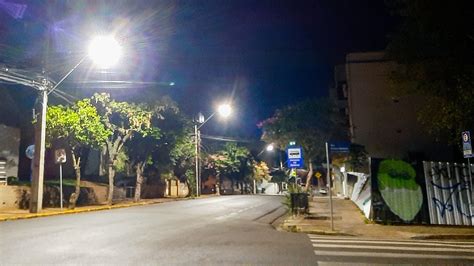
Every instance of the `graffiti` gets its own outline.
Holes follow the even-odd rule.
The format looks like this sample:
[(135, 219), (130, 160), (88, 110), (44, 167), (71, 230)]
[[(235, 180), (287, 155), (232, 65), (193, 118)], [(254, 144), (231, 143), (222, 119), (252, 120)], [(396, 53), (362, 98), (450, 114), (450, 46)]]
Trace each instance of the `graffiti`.
[(415, 182), (416, 172), (410, 164), (400, 160), (384, 160), (380, 163), (377, 175), (379, 189), (383, 199), (390, 209), (390, 210), (404, 221), (412, 221), (414, 218), (420, 210), (423, 202), (423, 198), (420, 186)]
[(471, 208), (471, 192), (470, 183), (468, 179), (469, 174), (466, 165), (453, 163), (423, 162), (426, 182), (426, 190), (427, 196), (430, 200), (428, 206), (430, 217), (430, 223), (434, 224), (459, 225), (473, 225), (474, 221), (474, 214)]
[(470, 194), (469, 184), (466, 182), (460, 182), (452, 186), (444, 187), (435, 183), (431, 180), (431, 184), (435, 187), (440, 190), (445, 190), (449, 192), (448, 198), (444, 200), (433, 197), (432, 199), (435, 205), (439, 210), (441, 217), (445, 217), (446, 211), (451, 212), (457, 210), (460, 214), (465, 216), (468, 218), (473, 218), (474, 216), (462, 210), (463, 209), (461, 205), (463, 201), (456, 195), (460, 193), (465, 190)]

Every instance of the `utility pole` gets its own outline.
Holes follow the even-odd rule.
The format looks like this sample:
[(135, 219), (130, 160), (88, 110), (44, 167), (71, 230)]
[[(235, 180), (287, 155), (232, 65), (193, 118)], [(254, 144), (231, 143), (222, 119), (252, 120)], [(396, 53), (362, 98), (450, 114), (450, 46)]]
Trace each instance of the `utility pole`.
[(30, 213), (36, 213), (41, 212), (42, 208), (43, 196), (44, 166), (45, 158), (45, 149), (46, 127), (46, 117), (48, 97), (48, 91), (46, 86), (40, 91), (39, 98), (40, 100), (37, 107), (41, 110), (38, 115), (37, 120), (35, 127), (35, 151), (33, 161), (33, 171), (31, 187), (30, 209)]
[(199, 196), (199, 176), (200, 172), (199, 165), (199, 131), (198, 126), (196, 123), (194, 128), (195, 142), (195, 171), (196, 189), (196, 196)]

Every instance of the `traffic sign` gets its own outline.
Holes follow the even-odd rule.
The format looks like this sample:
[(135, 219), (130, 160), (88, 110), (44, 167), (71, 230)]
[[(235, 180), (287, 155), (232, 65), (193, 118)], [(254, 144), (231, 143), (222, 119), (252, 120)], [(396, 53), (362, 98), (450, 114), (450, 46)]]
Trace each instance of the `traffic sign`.
[(329, 147), (331, 152), (342, 153), (349, 153), (350, 147), (350, 142), (340, 141), (338, 142), (332, 142), (328, 145), (331, 147)]
[(303, 155), (302, 148), (300, 147), (296, 147), (292, 146), (294, 147), (289, 147), (287, 148), (288, 166), (290, 168), (301, 168), (303, 165)]
[(35, 145), (29, 145), (26, 150), (25, 153), (26, 157), (30, 159), (33, 159), (35, 151)]
[(472, 147), (470, 133), (469, 131), (464, 131), (463, 133), (462, 131), (462, 136), (463, 152), (464, 158), (470, 158), (474, 157), (474, 155), (472, 151)]
[(61, 164), (66, 163), (66, 153), (65, 149), (59, 149), (55, 150), (55, 163), (57, 164)]

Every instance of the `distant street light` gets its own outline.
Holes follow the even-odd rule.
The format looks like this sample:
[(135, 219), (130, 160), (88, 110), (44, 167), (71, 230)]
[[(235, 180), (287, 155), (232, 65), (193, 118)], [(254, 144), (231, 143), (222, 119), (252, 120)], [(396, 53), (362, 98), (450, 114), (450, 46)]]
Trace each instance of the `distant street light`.
[[(40, 116), (35, 133), (35, 152), (33, 166), (33, 177), (31, 187), (30, 212), (34, 213), (41, 212), (42, 208), (43, 194), (44, 166), (45, 166), (45, 149), (46, 127), (46, 118), (48, 95), (54, 91), (87, 57), (83, 57), (76, 65), (53, 86), (51, 82), (44, 82), (44, 85), (39, 88), (41, 95), (39, 96), (41, 108)], [(89, 46), (89, 57), (96, 65), (102, 68), (107, 68), (117, 62), (121, 55), (121, 48), (117, 41), (112, 36), (103, 36), (101, 37), (95, 37), (91, 42)]]
[(200, 128), (210, 120), (217, 113), (222, 117), (225, 118), (229, 117), (232, 112), (232, 108), (230, 104), (226, 103), (222, 104), (217, 107), (217, 112), (215, 112), (210, 115), (207, 119), (204, 119), (204, 117), (201, 113), (198, 117), (194, 128), (195, 130), (195, 167), (196, 189), (196, 196), (199, 196), (200, 182), (200, 167), (199, 163), (200, 151), (200, 144), (201, 140), (200, 135)]
[(269, 144), (266, 148), (267, 153), (268, 152), (272, 152), (274, 149), (274, 148), (273, 144)]

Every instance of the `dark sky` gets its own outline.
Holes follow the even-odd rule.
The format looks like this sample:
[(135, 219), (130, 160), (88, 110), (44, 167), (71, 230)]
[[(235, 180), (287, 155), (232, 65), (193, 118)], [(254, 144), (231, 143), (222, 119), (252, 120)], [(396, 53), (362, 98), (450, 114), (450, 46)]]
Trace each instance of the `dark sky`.
[[(223, 125), (218, 121), (213, 121), (208, 127), (213, 133), (246, 137), (258, 137), (258, 130), (255, 125), (260, 121), (272, 115), (275, 109), (311, 97), (325, 96), (332, 81), (332, 69), (335, 64), (343, 62), (346, 52), (378, 50), (385, 48), (387, 36), (394, 26), (382, 0), (314, 0), (302, 1), (254, 0), (126, 1), (82, 1), (78, 0), (34, 1), (0, 0), (0, 50), (3, 63), (29, 64), (49, 47), (54, 51), (45, 57), (52, 75), (61, 75), (76, 60), (91, 32), (113, 32), (120, 36), (129, 53), (123, 61), (122, 79), (167, 82), (173, 81), (177, 86), (155, 88), (168, 91), (190, 115), (198, 111), (211, 114), (214, 103), (232, 96), (237, 112), (232, 120)], [(71, 80), (82, 80), (88, 77), (84, 66)], [(26, 4), (25, 13), (16, 13), (11, 10), (22, 11), (13, 4)]]

